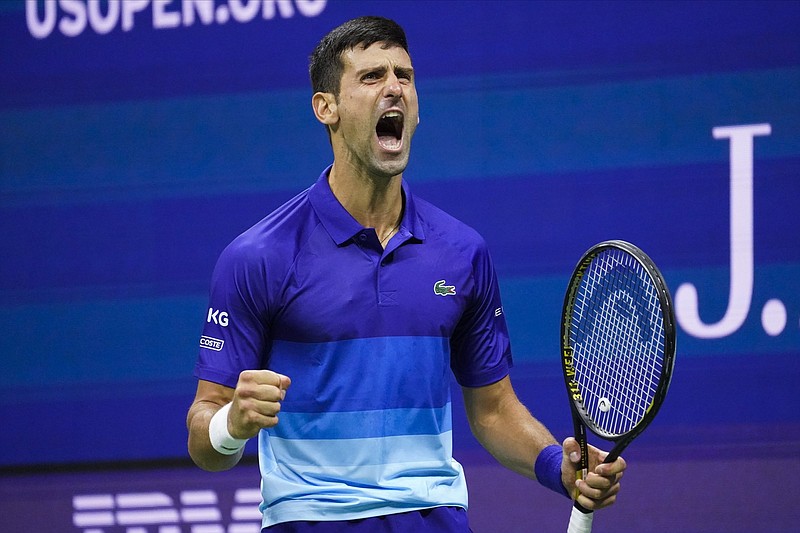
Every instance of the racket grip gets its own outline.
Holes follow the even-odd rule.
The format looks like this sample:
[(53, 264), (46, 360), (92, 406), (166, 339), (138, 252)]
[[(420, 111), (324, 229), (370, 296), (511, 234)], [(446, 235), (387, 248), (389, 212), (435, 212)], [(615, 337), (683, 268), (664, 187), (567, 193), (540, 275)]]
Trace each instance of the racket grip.
[(593, 517), (594, 516), (592, 511), (583, 512), (577, 505), (572, 507), (572, 510), (569, 523), (567, 530), (567, 533), (591, 533), (592, 529)]

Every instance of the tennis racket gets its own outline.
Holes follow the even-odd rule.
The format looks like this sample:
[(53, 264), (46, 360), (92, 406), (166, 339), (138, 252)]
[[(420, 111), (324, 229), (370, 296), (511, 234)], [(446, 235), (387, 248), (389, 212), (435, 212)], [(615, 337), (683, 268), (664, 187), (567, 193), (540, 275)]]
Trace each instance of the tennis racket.
[[(604, 462), (613, 462), (621, 453), (653, 420), (664, 400), (671, 380), (676, 346), (674, 313), (670, 293), (660, 272), (648, 256), (632, 243), (612, 239), (593, 246), (583, 255), (572, 274), (564, 300), (561, 330), (562, 368), (569, 397), (575, 436), (581, 448), (581, 464), (576, 478), (584, 478), (588, 473), (587, 428), (599, 437), (615, 442)], [(567, 533), (590, 533), (593, 514), (575, 501)]]

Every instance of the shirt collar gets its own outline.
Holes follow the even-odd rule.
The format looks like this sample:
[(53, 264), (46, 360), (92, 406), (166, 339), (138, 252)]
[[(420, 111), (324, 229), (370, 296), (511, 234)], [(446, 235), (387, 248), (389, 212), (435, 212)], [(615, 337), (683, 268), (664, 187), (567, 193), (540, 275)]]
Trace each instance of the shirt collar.
[[(330, 165), (322, 173), (309, 192), (309, 197), (311, 204), (326, 230), (337, 245), (342, 245), (364, 230), (363, 226), (345, 209), (334, 195), (329, 185), (328, 178), (332, 165)], [(418, 218), (413, 196), (407, 182), (403, 178), (402, 187), (405, 202), (403, 216), (399, 230), (407, 233), (408, 237), (423, 241), (425, 237), (422, 225)]]

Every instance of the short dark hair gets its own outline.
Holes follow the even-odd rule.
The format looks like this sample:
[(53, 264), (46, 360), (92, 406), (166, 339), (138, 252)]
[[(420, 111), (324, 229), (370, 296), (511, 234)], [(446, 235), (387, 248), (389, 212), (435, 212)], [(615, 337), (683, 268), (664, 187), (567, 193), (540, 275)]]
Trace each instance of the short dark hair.
[(344, 64), (342, 58), (342, 54), (359, 46), (366, 48), (378, 42), (385, 43), (386, 47), (397, 46), (402, 47), (408, 54), (408, 47), (405, 33), (401, 26), (393, 20), (376, 16), (364, 16), (346, 22), (332, 30), (318, 43), (309, 59), (309, 72), (313, 93), (320, 92), (332, 93), (338, 99)]

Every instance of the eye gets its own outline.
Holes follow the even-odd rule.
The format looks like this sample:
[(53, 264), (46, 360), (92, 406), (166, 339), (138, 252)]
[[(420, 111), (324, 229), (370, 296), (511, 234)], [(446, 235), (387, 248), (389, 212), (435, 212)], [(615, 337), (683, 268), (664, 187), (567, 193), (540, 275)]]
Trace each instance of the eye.
[(413, 82), (413, 73), (411, 70), (403, 69), (397, 69), (395, 74), (399, 80), (406, 82)]

